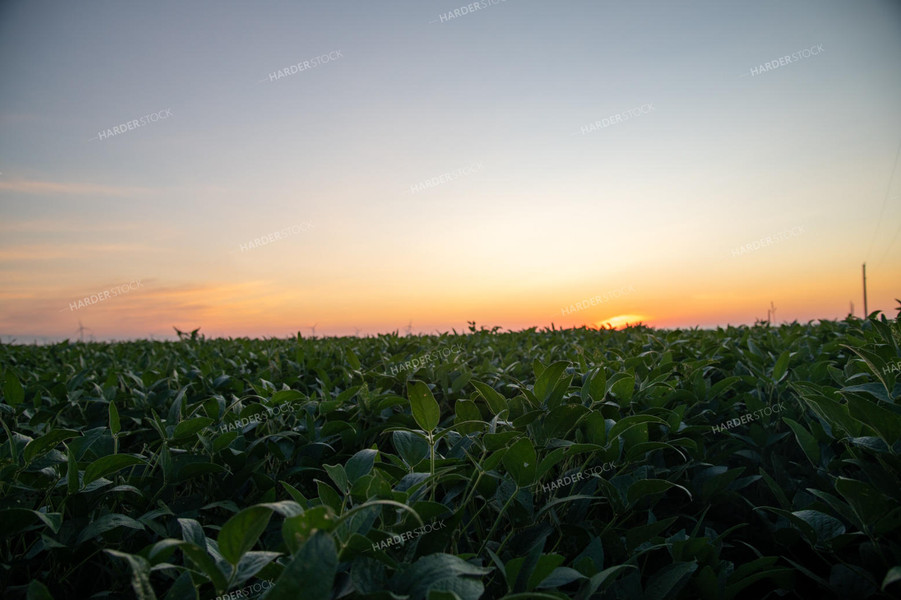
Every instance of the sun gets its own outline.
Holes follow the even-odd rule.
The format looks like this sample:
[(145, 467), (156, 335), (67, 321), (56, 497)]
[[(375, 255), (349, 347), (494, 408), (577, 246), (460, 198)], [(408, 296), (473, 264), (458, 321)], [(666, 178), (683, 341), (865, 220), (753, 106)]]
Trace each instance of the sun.
[(629, 325), (634, 325), (639, 323), (648, 324), (649, 319), (648, 315), (626, 314), (618, 315), (602, 321), (598, 321), (594, 323), (597, 327), (604, 328), (611, 327), (615, 329), (621, 329)]

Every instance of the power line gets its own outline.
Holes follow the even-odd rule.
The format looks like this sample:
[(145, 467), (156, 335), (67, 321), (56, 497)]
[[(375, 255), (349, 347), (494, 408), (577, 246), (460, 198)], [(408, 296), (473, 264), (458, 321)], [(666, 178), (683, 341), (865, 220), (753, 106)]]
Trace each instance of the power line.
[(874, 243), (875, 243), (885, 210), (890, 194), (894, 177), (897, 167), (899, 155), (901, 157), (901, 140), (899, 144), (893, 164), (892, 173), (891, 173), (885, 196), (877, 223), (875, 232), (871, 239), (870, 245), (865, 256), (865, 260), (869, 257)]
[(889, 251), (893, 246), (898, 237), (899, 233), (901, 233), (901, 222), (899, 222), (899, 226), (886, 249), (886, 250), (880, 259), (876, 266), (880, 266), (884, 260), (888, 255)]

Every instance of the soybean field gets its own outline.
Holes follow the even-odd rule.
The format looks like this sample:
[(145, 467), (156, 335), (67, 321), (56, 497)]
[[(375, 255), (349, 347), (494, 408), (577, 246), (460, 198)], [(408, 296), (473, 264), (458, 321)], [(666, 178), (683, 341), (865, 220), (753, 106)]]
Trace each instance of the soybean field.
[(684, 330), (534, 329), (507, 333), (474, 325), (462, 333), (355, 338), (207, 339), (196, 331), (171, 341), (0, 346), (0, 541), (0, 585), (7, 599), (365, 599), (378, 600), (577, 599), (898, 598), (901, 585), (901, 322), (875, 313), (867, 319)]

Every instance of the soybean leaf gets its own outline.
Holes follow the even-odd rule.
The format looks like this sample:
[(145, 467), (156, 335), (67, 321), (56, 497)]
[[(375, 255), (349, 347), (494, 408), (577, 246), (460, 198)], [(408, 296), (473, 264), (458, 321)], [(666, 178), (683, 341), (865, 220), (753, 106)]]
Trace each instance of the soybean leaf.
[(242, 555), (251, 549), (265, 529), (271, 517), (272, 511), (268, 508), (257, 506), (252, 506), (231, 517), (222, 527), (217, 538), (219, 549), (223, 557), (232, 565), (236, 565), (240, 562)]
[(118, 527), (127, 527), (132, 529), (141, 530), (145, 528), (143, 524), (132, 518), (122, 514), (114, 513), (101, 516), (90, 523), (78, 536), (77, 543), (80, 544), (92, 539)]
[(520, 487), (526, 487), (534, 482), (537, 469), (537, 458), (536, 453), (531, 441), (528, 438), (524, 437), (518, 440), (508, 449), (503, 458), (503, 464), (515, 482)]
[(437, 426), (440, 420), (440, 408), (431, 391), (425, 383), (420, 381), (409, 381), (407, 386), (413, 417), (417, 424), (425, 431), (433, 431)]
[(116, 557), (124, 559), (128, 562), (131, 572), (131, 583), (138, 600), (156, 600), (156, 596), (150, 583), (150, 564), (146, 559), (141, 556), (129, 554), (114, 550), (104, 550), (109, 554)]
[(332, 589), (338, 562), (338, 557), (335, 543), (330, 535), (323, 531), (318, 531), (300, 547), (266, 596), (266, 600), (293, 600), (300, 598), (307, 600), (329, 600), (332, 596)]
[(53, 599), (48, 589), (44, 584), (37, 580), (33, 580), (29, 583), (28, 587), (26, 600), (53, 600)]
[(116, 406), (114, 401), (110, 401), (108, 408), (109, 426), (112, 435), (117, 436), (121, 429), (119, 414)]
[(139, 464), (147, 464), (144, 460), (136, 456), (125, 454), (116, 454), (102, 457), (94, 461), (86, 468), (83, 481), (84, 485), (87, 485), (96, 479), (103, 477), (127, 467)]
[(45, 454), (54, 448), (59, 443), (64, 440), (80, 436), (82, 435), (80, 431), (68, 429), (55, 429), (42, 436), (32, 440), (26, 444), (23, 453), (26, 465), (31, 463), (37, 458)]
[(13, 371), (7, 368), (4, 384), (4, 397), (7, 404), (11, 406), (15, 406), (21, 404), (25, 398), (24, 389), (19, 380)]
[(507, 408), (507, 404), (506, 399), (489, 385), (476, 380), (472, 380), (473, 384), (485, 400), (489, 408), (494, 415), (498, 415)]

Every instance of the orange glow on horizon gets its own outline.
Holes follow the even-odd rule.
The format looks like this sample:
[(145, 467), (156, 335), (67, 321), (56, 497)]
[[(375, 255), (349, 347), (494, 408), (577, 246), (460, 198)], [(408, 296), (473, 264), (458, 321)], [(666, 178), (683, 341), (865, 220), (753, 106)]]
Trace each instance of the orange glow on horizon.
[(615, 329), (622, 329), (629, 325), (635, 325), (640, 322), (646, 325), (650, 325), (649, 320), (651, 319), (647, 315), (627, 314), (615, 316), (603, 321), (594, 322), (597, 327), (604, 328), (611, 327)]

